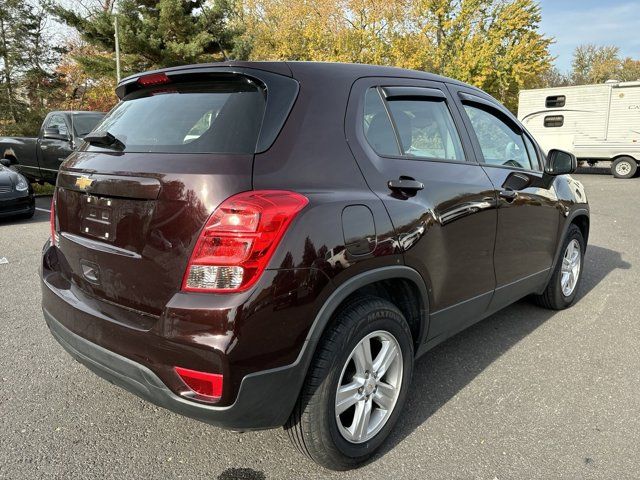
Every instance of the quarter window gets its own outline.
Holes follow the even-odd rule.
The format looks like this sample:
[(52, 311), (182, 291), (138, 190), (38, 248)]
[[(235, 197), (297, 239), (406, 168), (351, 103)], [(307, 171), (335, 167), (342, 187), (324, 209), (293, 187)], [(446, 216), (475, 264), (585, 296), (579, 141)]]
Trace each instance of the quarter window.
[(526, 135), (524, 135), (524, 141), (531, 165), (533, 170), (540, 170), (540, 164), (539, 157), (537, 153), (537, 150), (534, 145), (530, 138)]
[(367, 90), (365, 97), (364, 124), (365, 137), (375, 152), (381, 155), (400, 155), (398, 142), (387, 112), (377, 89), (372, 88)]
[(506, 123), (494, 115), (482, 109), (469, 105), (463, 105), (478, 139), (485, 164), (521, 168), (532, 170), (538, 170), (537, 166), (533, 168), (521, 134), (515, 131)]

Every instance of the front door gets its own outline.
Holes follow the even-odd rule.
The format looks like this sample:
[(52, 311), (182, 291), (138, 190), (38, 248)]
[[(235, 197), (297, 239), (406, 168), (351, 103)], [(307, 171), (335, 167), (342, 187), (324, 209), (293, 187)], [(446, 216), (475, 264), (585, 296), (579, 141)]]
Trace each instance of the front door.
[(346, 131), (348, 142), (370, 187), (384, 203), (395, 229), (398, 249), (403, 252), (406, 264), (416, 269), (424, 278), (430, 293), (430, 322), (428, 340), (462, 328), (486, 311), (495, 287), (493, 256), (497, 218), (495, 191), (488, 176), (475, 160), (472, 147), (463, 129), (461, 117), (443, 83), (408, 79), (366, 78), (354, 83), (348, 109)]
[(478, 157), (496, 189), (499, 204), (496, 245), (494, 257), (497, 287), (491, 309), (498, 309), (539, 288), (546, 282), (555, 254), (562, 212), (553, 184), (543, 188), (543, 166), (540, 153), (535, 143), (507, 110), (477, 91), (451, 86), (459, 100), (459, 108), (467, 123)]
[[(54, 182), (61, 163), (72, 152), (71, 143), (72, 134), (70, 128), (67, 124), (63, 115), (59, 114), (52, 114), (45, 122), (43, 126), (43, 131), (39, 139), (41, 154), (39, 161), (39, 166), (41, 171), (41, 175), (50, 181)], [(59, 135), (68, 139), (44, 138), (44, 129), (57, 129)]]

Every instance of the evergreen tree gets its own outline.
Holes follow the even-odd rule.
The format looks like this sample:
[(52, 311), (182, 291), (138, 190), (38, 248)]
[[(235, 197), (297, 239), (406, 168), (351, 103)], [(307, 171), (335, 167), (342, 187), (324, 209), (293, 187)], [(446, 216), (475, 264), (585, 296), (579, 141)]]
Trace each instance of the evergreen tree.
[(48, 102), (59, 80), (53, 71), (53, 67), (59, 59), (61, 51), (53, 47), (47, 34), (47, 22), (46, 11), (49, 6), (48, 0), (41, 0), (31, 3), (18, 0), (4, 0), (0, 5), (0, 92), (0, 128), (4, 134), (32, 134), (37, 130), (42, 119), (46, 112)]
[[(121, 56), (123, 75), (151, 69), (184, 64), (223, 60), (227, 53), (237, 53), (235, 40), (240, 33), (237, 27), (232, 27), (235, 8), (234, 0), (162, 0), (158, 1), (142, 0), (118, 0), (116, 9), (113, 1), (96, 5), (89, 15), (57, 4), (52, 10), (56, 17), (79, 32), (83, 41), (104, 51), (115, 52), (114, 15), (118, 15)], [(101, 56), (77, 56), (77, 60), (87, 73), (96, 76), (115, 76), (115, 62), (113, 58)]]

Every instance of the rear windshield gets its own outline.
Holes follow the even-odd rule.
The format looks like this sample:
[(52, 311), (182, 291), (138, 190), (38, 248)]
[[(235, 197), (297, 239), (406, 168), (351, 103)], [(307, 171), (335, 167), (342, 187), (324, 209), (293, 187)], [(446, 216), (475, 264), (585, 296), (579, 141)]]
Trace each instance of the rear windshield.
[(86, 135), (91, 132), (94, 128), (103, 118), (105, 114), (74, 114), (73, 117), (73, 125), (76, 135), (81, 137)]
[(124, 151), (131, 152), (198, 153), (235, 153), (239, 154), (254, 153), (264, 112), (266, 99), (264, 89), (247, 78), (236, 76), (216, 81), (162, 85), (156, 88), (133, 92), (122, 100), (96, 128), (95, 132), (108, 132), (124, 144)]

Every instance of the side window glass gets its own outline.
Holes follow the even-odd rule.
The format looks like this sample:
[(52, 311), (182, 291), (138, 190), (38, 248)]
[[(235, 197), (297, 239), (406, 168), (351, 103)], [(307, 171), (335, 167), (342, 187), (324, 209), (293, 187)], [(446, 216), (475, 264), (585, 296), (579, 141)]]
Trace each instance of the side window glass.
[(46, 128), (56, 128), (59, 134), (64, 135), (68, 135), (68, 130), (65, 122), (63, 117), (59, 115), (53, 115), (50, 119), (48, 123)]
[(365, 97), (364, 118), (364, 130), (366, 139), (373, 149), (380, 155), (399, 155), (399, 151), (396, 136), (388, 115), (378, 91), (374, 87), (367, 90)]
[(469, 105), (463, 105), (470, 120), (479, 142), (484, 159), (484, 163), (499, 166), (508, 166), (533, 170), (522, 136), (518, 133), (513, 131), (507, 124), (493, 114), (479, 108)]
[(539, 157), (537, 153), (537, 149), (535, 147), (533, 143), (527, 135), (523, 136), (526, 148), (529, 158), (532, 170), (540, 170), (540, 164)]
[(460, 140), (452, 118), (445, 102), (430, 100), (425, 97), (425, 99), (415, 100), (390, 100), (388, 104), (396, 125), (402, 146), (402, 154), (406, 156), (463, 161), (465, 160)]

